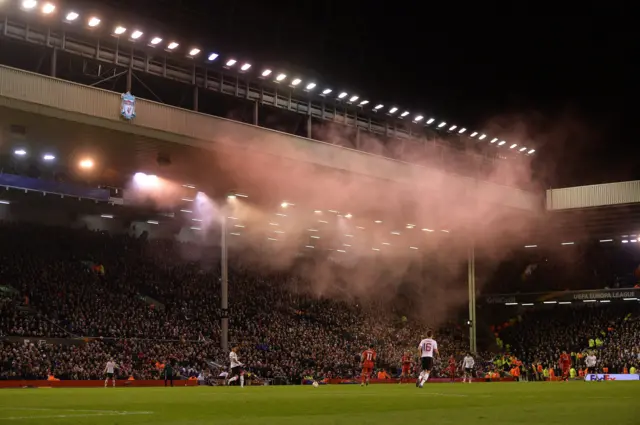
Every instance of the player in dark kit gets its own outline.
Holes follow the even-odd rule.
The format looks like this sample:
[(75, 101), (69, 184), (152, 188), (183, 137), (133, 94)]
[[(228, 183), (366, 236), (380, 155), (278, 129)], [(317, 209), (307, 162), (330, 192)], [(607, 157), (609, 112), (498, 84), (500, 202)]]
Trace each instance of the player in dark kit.
[(172, 364), (171, 365), (172, 360), (170, 358), (166, 363), (164, 367), (163, 373), (164, 379), (164, 386), (167, 387), (167, 385), (170, 381), (170, 386), (173, 387), (174, 385), (174, 374)]

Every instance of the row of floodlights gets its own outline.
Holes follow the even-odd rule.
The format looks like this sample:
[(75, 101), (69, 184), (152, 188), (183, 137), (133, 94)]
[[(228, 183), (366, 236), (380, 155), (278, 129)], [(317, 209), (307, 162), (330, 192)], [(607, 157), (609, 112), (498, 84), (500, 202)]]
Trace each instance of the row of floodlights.
[[(138, 41), (145, 34), (139, 29), (130, 30), (122, 25), (118, 25), (113, 30), (113, 35), (118, 37), (123, 36), (128, 32), (130, 41)], [(337, 95), (337, 99), (361, 106), (369, 104), (369, 100), (363, 99), (359, 96), (342, 91)], [(490, 143), (500, 147), (508, 145), (509, 149), (516, 149), (522, 153), (533, 154), (535, 150), (499, 139), (493, 138)], [(273, 78), (276, 83), (283, 83), (290, 77), (284, 73), (276, 73), (271, 69), (266, 68), (260, 74), (262, 78)], [(468, 132), (466, 128), (455, 125), (449, 125), (444, 121), (437, 123), (437, 128), (462, 135)], [(22, 0), (22, 8), (26, 10), (33, 10), (37, 8), (38, 0)], [(47, 2), (41, 6), (42, 13), (49, 15), (55, 12), (56, 7), (53, 3)], [(87, 25), (91, 28), (98, 27), (101, 23), (101, 19), (95, 16), (90, 16), (87, 21)], [(76, 11), (69, 11), (65, 17), (65, 21), (70, 23), (78, 20), (80, 16)], [(163, 38), (155, 35), (148, 44), (152, 47), (157, 47), (163, 42)], [(237, 59), (231, 58), (224, 63), (225, 67), (230, 69), (236, 67), (239, 63)], [(194, 58), (201, 53), (201, 48), (193, 47), (188, 50), (188, 57)], [(171, 40), (166, 46), (166, 50), (172, 52), (179, 48), (179, 43)], [(289, 80), (290, 86), (295, 87), (302, 85), (303, 79), (295, 77)], [(247, 72), (252, 68), (252, 64), (244, 61), (239, 67), (240, 71)], [(484, 140), (488, 135), (477, 132), (472, 132), (469, 137)], [(308, 82), (304, 86), (307, 91), (313, 91), (317, 86), (316, 82)], [(210, 61), (214, 61), (220, 57), (218, 53), (212, 52), (206, 57)], [(386, 111), (390, 115), (396, 114), (400, 109), (393, 105)], [(413, 119), (414, 123), (424, 122), (424, 115), (416, 115)], [(326, 88), (321, 93), (324, 97), (334, 92), (331, 88)], [(410, 116), (410, 112), (405, 110), (399, 114), (400, 119)], [(379, 112), (386, 107), (382, 104), (378, 104), (372, 109)], [(426, 125), (430, 125), (436, 122), (435, 118), (426, 119)]]
[[(42, 155), (42, 159), (45, 161), (50, 162), (55, 160), (56, 159), (55, 155), (54, 155), (50, 153), (46, 153)], [(14, 151), (14, 155), (18, 157), (26, 157), (28, 153), (25, 149), (17, 149), (15, 150)]]
[[(628, 238), (627, 234), (622, 237), (626, 239), (622, 239), (621, 238), (621, 243), (625, 244), (632, 243), (640, 243), (640, 237), (635, 238), (635, 235), (631, 235), (632, 239), (627, 239)], [(602, 243), (610, 243), (614, 242), (614, 239), (600, 239), (599, 242)], [(561, 245), (564, 246), (568, 246), (575, 245), (575, 242), (562, 242)], [(523, 247), (528, 249), (532, 248), (536, 248), (539, 246), (535, 244), (530, 244), (532, 245), (526, 245)]]
[[(567, 305), (572, 304), (572, 301), (545, 301), (540, 304), (552, 305), (551, 304)], [(533, 306), (536, 304), (531, 302), (527, 303), (508, 302), (503, 305), (510, 306)], [(609, 303), (612, 301), (608, 299), (602, 300), (590, 299), (586, 299), (581, 301), (584, 303), (597, 303), (595, 302), (604, 303)], [(631, 297), (627, 298), (621, 298), (625, 301), (639, 301), (639, 299), (635, 297)]]

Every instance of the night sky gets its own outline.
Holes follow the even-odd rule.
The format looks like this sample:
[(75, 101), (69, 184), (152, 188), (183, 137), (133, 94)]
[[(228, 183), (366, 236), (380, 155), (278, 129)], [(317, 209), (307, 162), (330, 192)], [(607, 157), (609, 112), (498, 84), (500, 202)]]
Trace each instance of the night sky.
[(553, 15), (541, 15), (544, 5), (506, 9), (484, 2), (482, 11), (461, 3), (445, 9), (430, 2), (417, 7), (409, 2), (313, 1), (271, 1), (239, 0), (230, 1), (103, 0), (90, 2), (100, 11), (109, 5), (113, 14), (159, 28), (185, 40), (200, 43), (203, 47), (257, 62), (282, 66), (330, 83), (336, 88), (358, 93), (374, 102), (393, 103), (413, 111), (429, 114), (472, 129), (498, 128), (507, 134), (525, 129), (527, 136), (535, 140), (538, 151), (534, 167), (550, 186), (587, 184), (640, 178), (636, 136), (639, 125), (636, 117), (638, 92), (636, 80), (640, 70), (638, 33), (631, 22), (626, 22), (623, 11), (603, 11), (595, 7), (561, 10), (557, 5), (552, 9)]

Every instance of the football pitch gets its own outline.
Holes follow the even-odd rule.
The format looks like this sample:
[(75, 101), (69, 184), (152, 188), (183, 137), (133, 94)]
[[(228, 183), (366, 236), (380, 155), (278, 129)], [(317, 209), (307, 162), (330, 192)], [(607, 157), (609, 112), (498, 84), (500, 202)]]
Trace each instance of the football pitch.
[(640, 382), (553, 383), (428, 384), (421, 390), (410, 384), (372, 385), (364, 388), (353, 385), (341, 385), (314, 387), (212, 387), (45, 389), (0, 390), (0, 424), (87, 424), (96, 425), (118, 424), (227, 424), (304, 425), (357, 424), (394, 425), (418, 423), (471, 425), (476, 424), (576, 424), (595, 423), (611, 425), (636, 425), (640, 423)]

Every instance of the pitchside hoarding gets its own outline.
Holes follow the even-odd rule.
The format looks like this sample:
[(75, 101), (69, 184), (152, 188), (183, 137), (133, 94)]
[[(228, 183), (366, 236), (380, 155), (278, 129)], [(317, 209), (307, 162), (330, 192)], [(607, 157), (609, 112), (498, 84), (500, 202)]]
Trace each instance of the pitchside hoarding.
[(585, 377), (585, 381), (640, 381), (640, 375), (636, 374), (587, 374)]

